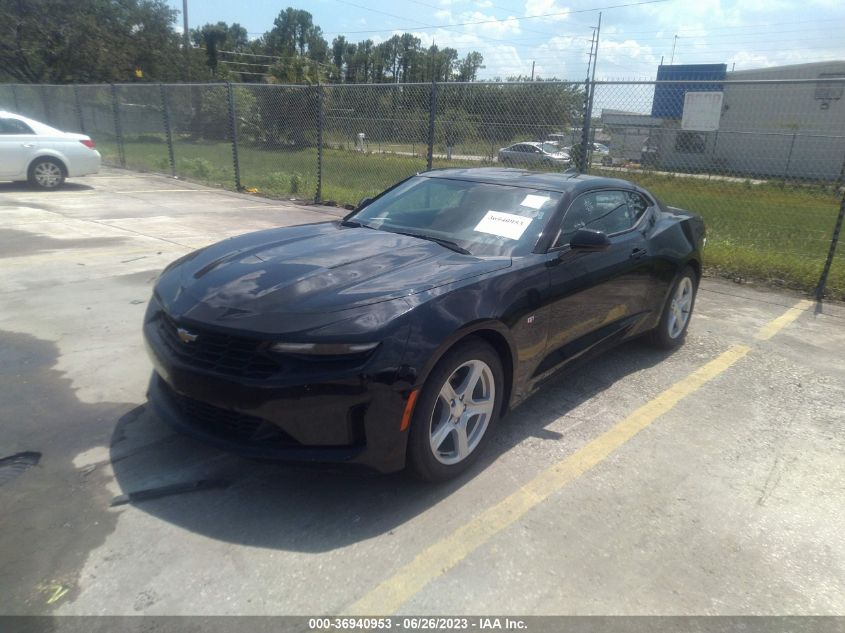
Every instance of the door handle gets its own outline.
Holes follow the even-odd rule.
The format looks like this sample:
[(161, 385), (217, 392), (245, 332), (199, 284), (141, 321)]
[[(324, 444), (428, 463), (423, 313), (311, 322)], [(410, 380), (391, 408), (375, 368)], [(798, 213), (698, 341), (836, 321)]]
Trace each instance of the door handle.
[(34, 145), (30, 143), (26, 143), (22, 144), (22, 147), (26, 148), (30, 148), (34, 147)]
[(648, 253), (647, 249), (643, 248), (636, 248), (631, 251), (630, 258), (633, 259), (640, 259), (646, 256)]

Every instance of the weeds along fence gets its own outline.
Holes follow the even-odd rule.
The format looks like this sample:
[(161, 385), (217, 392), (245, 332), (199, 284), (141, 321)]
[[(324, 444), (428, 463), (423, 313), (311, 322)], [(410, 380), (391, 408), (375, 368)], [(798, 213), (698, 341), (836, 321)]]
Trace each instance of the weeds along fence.
[(195, 84), (47, 85), (0, 84), (0, 106), (62, 129), (92, 135), (107, 164), (143, 171), (159, 172), (223, 187), (271, 196), (351, 205), (414, 173), (433, 168), (531, 165), (531, 169), (562, 170), (571, 165), (522, 145), (541, 142), (543, 151), (566, 153), (579, 172), (628, 179), (648, 188), (667, 204), (701, 213), (708, 225), (707, 263), (711, 269), (732, 277), (752, 277), (845, 299), (845, 254), (836, 248), (845, 208), (845, 78), (784, 80), (487, 83), (336, 85)]

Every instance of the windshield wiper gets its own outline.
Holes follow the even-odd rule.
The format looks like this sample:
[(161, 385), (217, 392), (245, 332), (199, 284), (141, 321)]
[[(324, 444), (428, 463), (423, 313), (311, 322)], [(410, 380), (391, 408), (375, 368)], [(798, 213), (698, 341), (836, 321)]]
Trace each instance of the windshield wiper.
[(429, 235), (410, 232), (396, 231), (390, 231), (392, 232), (434, 242), (439, 244), (456, 252), (467, 255), (471, 255), (471, 252), (452, 241), (445, 239), (436, 237)]
[(355, 228), (361, 228), (376, 229), (376, 227), (354, 220), (344, 220), (340, 223), (344, 226)]

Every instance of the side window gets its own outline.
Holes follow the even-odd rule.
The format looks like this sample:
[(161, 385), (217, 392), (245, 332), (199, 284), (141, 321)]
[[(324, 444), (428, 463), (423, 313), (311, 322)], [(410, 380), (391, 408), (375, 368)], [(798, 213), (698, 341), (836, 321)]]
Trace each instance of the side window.
[(599, 191), (584, 194), (575, 199), (564, 215), (560, 234), (553, 247), (558, 247), (568, 244), (577, 230), (581, 228), (587, 228), (601, 231), (609, 235), (627, 230), (633, 227), (649, 206), (647, 200), (637, 193), (622, 191)]
[(16, 119), (0, 118), (0, 134), (10, 135), (27, 134), (34, 134), (31, 128), (23, 122)]
[(640, 194), (635, 192), (628, 192), (628, 206), (633, 224), (636, 224), (645, 212), (652, 204), (649, 200)]
[(525, 145), (519, 144), (520, 145), (516, 145), (513, 147), (514, 151), (523, 153), (527, 151), (527, 149)]

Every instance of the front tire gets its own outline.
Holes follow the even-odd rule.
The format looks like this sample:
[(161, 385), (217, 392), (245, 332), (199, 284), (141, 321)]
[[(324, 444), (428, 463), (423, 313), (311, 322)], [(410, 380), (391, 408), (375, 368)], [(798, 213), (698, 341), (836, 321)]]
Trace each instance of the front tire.
[(692, 266), (686, 266), (674, 283), (663, 310), (659, 324), (650, 334), (650, 342), (659, 347), (666, 349), (673, 349), (679, 347), (685, 339), (694, 306), (698, 284), (698, 277)]
[(62, 186), (65, 180), (65, 171), (64, 167), (57, 159), (45, 158), (36, 159), (29, 168), (28, 179), (31, 185), (42, 190), (55, 190)]
[(416, 406), (409, 437), (409, 463), (412, 473), (419, 478), (428, 481), (444, 481), (455, 477), (466, 470), (480, 455), (498, 418), (502, 402), (504, 381), (501, 360), (493, 348), (479, 338), (472, 337), (460, 343), (446, 354), (434, 368), (425, 383)]

